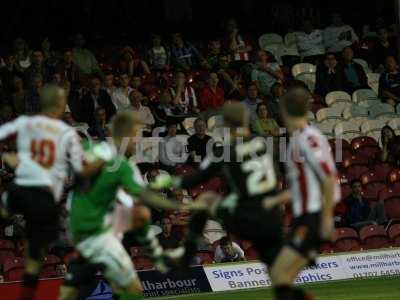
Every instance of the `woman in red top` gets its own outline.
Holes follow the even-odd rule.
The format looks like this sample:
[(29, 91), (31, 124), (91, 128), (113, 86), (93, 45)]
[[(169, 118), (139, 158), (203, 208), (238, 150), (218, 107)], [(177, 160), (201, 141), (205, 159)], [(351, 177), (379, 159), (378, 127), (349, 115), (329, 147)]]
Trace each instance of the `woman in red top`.
[(214, 72), (213, 72), (209, 74), (208, 83), (208, 85), (203, 88), (200, 94), (199, 101), (199, 105), (201, 110), (203, 111), (211, 109), (217, 109), (222, 107), (224, 103), (224, 92), (222, 88), (218, 87), (218, 84), (219, 80), (218, 75)]

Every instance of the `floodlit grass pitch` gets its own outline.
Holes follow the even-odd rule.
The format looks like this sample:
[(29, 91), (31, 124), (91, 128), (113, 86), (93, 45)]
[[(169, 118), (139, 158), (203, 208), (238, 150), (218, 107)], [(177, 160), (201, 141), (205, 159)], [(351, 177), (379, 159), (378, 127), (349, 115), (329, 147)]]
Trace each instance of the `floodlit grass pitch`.
[[(305, 289), (313, 293), (316, 299), (317, 300), (400, 300), (400, 277), (386, 277), (388, 278), (364, 279), (358, 279), (346, 281), (329, 282), (323, 283), (302, 285)], [(192, 300), (273, 300), (272, 288), (267, 289), (256, 289), (240, 291), (225, 292), (202, 294), (178, 296), (176, 297), (166, 297), (161, 299)]]

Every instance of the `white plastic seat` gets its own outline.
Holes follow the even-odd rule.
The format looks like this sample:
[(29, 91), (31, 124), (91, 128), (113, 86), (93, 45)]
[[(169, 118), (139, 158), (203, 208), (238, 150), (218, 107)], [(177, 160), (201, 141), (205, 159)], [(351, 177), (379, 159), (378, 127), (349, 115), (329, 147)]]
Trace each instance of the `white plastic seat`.
[(370, 69), (368, 64), (364, 59), (358, 58), (354, 58), (353, 61), (361, 65), (363, 68), (366, 74), (367, 73), (371, 73), (371, 69)]
[(353, 104), (353, 105), (344, 109), (343, 114), (344, 119), (349, 120), (349, 119), (360, 118), (367, 118), (369, 115), (368, 109), (364, 107), (356, 105)]
[(353, 102), (357, 102), (356, 103), (369, 100), (374, 100), (378, 99), (378, 95), (373, 90), (369, 89), (359, 89), (354, 92), (352, 96)]
[(361, 124), (361, 132), (364, 133), (368, 133), (376, 131), (378, 131), (380, 132), (381, 130), (386, 124), (384, 120), (372, 120), (370, 119)]
[(293, 46), (282, 46), (280, 49), (280, 55), (281, 57), (286, 56), (296, 56), (300, 57), (297, 47), (295, 45)]
[(395, 111), (393, 106), (389, 104), (385, 103), (379, 103), (369, 108), (369, 114), (371, 118), (379, 118), (387, 116), (393, 116), (395, 115)]
[(269, 45), (265, 45), (262, 49), (271, 53), (274, 57), (279, 65), (282, 65), (282, 61), (281, 56), (283, 55), (281, 55), (283, 51), (282, 49), (284, 48), (283, 44), (267, 44)]
[(312, 74), (316, 73), (316, 66), (312, 64), (306, 63), (300, 63), (293, 66), (291, 71), (294, 78), (301, 74)]
[(366, 108), (369, 109), (374, 106), (378, 104), (378, 105), (382, 103), (378, 98), (377, 99), (371, 100), (367, 100), (359, 102), (356, 104), (358, 105)]
[(308, 121), (312, 121), (316, 119), (316, 118), (313, 112), (311, 111), (309, 111), (308, 114)]
[(330, 106), (335, 103), (342, 102), (351, 102), (352, 100), (351, 96), (347, 93), (343, 91), (334, 91), (329, 93), (328, 93), (325, 98), (325, 101), (328, 106)]
[(152, 131), (152, 136), (155, 137), (159, 137), (161, 133), (163, 133), (167, 130), (166, 126), (162, 126), (158, 127), (155, 127)]
[(315, 126), (325, 135), (329, 137), (333, 136), (333, 130), (336, 124), (339, 120), (329, 119), (331, 120), (326, 120), (322, 122), (318, 123), (315, 123), (314, 126)]
[(157, 137), (147, 137), (149, 138), (144, 138), (139, 142), (137, 147), (135, 156), (136, 158), (136, 162), (141, 163), (146, 162), (151, 163), (158, 162), (159, 160), (159, 146), (162, 139), (163, 138)]
[(360, 131), (360, 122), (347, 121), (343, 121), (336, 124), (334, 128), (334, 135), (341, 138), (345, 139), (349, 141), (355, 137), (360, 136), (361, 132)]
[(344, 110), (339, 107), (329, 107), (327, 108), (323, 108), (317, 111), (316, 116), (317, 121), (320, 122), (330, 119), (341, 119), (342, 117), (342, 111)]
[(181, 135), (176, 135), (177, 140), (181, 142), (185, 145), (189, 144), (188, 143), (189, 135), (179, 134)]
[(398, 105), (397, 103), (396, 110), (397, 114), (400, 115), (400, 102)]
[(389, 120), (388, 119), (387, 125), (391, 127), (395, 132), (398, 135), (400, 135), (400, 118), (393, 118)]
[(295, 77), (296, 80), (299, 80), (305, 83), (310, 91), (314, 93), (316, 81), (316, 74), (314, 73), (303, 73), (296, 76)]
[(186, 130), (189, 134), (193, 134), (194, 132), (194, 123), (197, 118), (195, 117), (187, 117), (189, 118), (185, 118), (183, 122), (183, 125)]
[(290, 32), (285, 35), (284, 40), (285, 45), (290, 47), (295, 46), (297, 49), (297, 40), (296, 36), (297, 32)]
[(368, 84), (375, 93), (378, 94), (379, 92), (379, 84), (380, 74), (378, 73), (367, 73), (368, 83)]
[(207, 121), (207, 127), (209, 131), (213, 131), (214, 128), (221, 127), (223, 124), (223, 117), (219, 115), (214, 115), (216, 116), (211, 116)]
[(283, 38), (279, 34), (273, 33), (267, 33), (262, 35), (261, 35), (258, 40), (260, 48), (263, 49), (267, 46), (274, 44), (283, 44)]
[(343, 116), (343, 114), (344, 110), (353, 105), (352, 102), (336, 102), (334, 103), (329, 107), (334, 108), (340, 110)]

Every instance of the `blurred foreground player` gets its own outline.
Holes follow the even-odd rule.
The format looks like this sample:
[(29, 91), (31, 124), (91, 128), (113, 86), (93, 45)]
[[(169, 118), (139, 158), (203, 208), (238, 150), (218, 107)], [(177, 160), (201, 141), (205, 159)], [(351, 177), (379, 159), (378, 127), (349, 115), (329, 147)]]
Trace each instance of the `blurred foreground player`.
[[(126, 111), (116, 115), (112, 122), (112, 129), (113, 143), (103, 143), (95, 145), (85, 153), (85, 159), (90, 162), (100, 160), (107, 162), (96, 175), (81, 181), (70, 194), (70, 230), (79, 256), (71, 262), (59, 295), (59, 300), (73, 300), (77, 299), (80, 287), (88, 283), (96, 277), (96, 273), (101, 270), (111, 285), (115, 294), (113, 298), (126, 300), (141, 299), (142, 290), (141, 283), (135, 271), (131, 259), (111, 225), (107, 220), (108, 214), (116, 202), (117, 194), (120, 199), (126, 199), (128, 195), (139, 202), (165, 209), (180, 209), (179, 205), (166, 200), (145, 188), (142, 177), (138, 168), (133, 162), (127, 160), (119, 151), (126, 150), (124, 155), (129, 156), (133, 154), (136, 146), (137, 133), (144, 126), (133, 112)], [(145, 211), (139, 214), (136, 209), (136, 215), (140, 220), (133, 220), (131, 229), (137, 233), (139, 241), (148, 248), (153, 259), (162, 259), (162, 249), (150, 227), (150, 214)], [(126, 196), (120, 196), (121, 189), (125, 190)]]
[(269, 210), (264, 210), (262, 206), (263, 199), (278, 193), (277, 180), (271, 155), (268, 152), (267, 145), (264, 139), (251, 136), (249, 125), (249, 114), (245, 106), (237, 101), (224, 106), (223, 111), (224, 127), (228, 129), (230, 134), (228, 143), (224, 144), (224, 149), (217, 153), (209, 154), (200, 165), (200, 171), (190, 176), (176, 178), (162, 175), (157, 178), (153, 187), (159, 189), (170, 187), (188, 189), (208, 180), (214, 176), (223, 175), (228, 181), (230, 192), (222, 201), (219, 196), (211, 193), (204, 193), (193, 203), (192, 210), (200, 210), (194, 214), (189, 224), (189, 231), (181, 263), (187, 266), (191, 263), (197, 248), (196, 242), (201, 238), (208, 216), (220, 220), (227, 231), (242, 239), (249, 240), (257, 250), (263, 262), (268, 264), (272, 263), (281, 246), (282, 232), (280, 208), (276, 208)]
[(4, 161), (16, 168), (14, 183), (9, 186), (2, 199), (2, 213), (7, 214), (23, 214), (26, 221), (26, 257), (22, 291), (19, 300), (33, 300), (41, 267), (41, 259), (48, 247), (49, 243), (57, 239), (58, 233), (59, 212), (57, 202), (60, 200), (70, 165), (77, 174), (84, 171), (82, 165), (82, 151), (79, 139), (74, 129), (60, 120), (65, 111), (66, 103), (66, 96), (64, 90), (54, 85), (48, 85), (43, 88), (40, 101), (41, 107), (41, 114), (34, 116), (22, 116), (0, 127), (0, 140), (16, 135), (17, 155), (8, 153), (3, 155)]
[(302, 269), (314, 261), (323, 242), (331, 240), (334, 232), (334, 225), (333, 210), (335, 203), (340, 197), (340, 190), (337, 182), (335, 165), (328, 142), (318, 129), (308, 125), (307, 118), (309, 107), (310, 94), (302, 88), (292, 88), (282, 99), (281, 104), (282, 117), (291, 136), (288, 150), (287, 177), (290, 188), (290, 194), (279, 195), (274, 198), (264, 200), (264, 207), (269, 208), (276, 204), (283, 203), (291, 199), (294, 218), (288, 244), (283, 247), (271, 268), (270, 273), (275, 290), (276, 300), (300, 300), (313, 299), (310, 295), (305, 294), (302, 290), (293, 287), (294, 280)]

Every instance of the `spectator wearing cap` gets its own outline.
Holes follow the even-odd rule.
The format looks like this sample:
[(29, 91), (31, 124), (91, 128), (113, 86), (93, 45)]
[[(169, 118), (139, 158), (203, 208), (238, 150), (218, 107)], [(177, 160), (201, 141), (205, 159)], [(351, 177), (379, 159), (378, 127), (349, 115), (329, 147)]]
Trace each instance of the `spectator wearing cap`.
[(162, 44), (161, 36), (157, 34), (153, 34), (151, 38), (151, 47), (148, 49), (147, 54), (147, 61), (148, 59), (150, 69), (156, 71), (165, 71), (169, 69), (170, 67), (170, 53), (168, 49)]
[(177, 124), (171, 121), (167, 125), (167, 134), (160, 143), (159, 148), (159, 153), (161, 168), (164, 169), (170, 173), (174, 173), (175, 167), (186, 162), (187, 158), (187, 154), (185, 145), (182, 140), (177, 138)]
[(250, 121), (254, 121), (257, 117), (257, 105), (263, 102), (258, 96), (258, 89), (256, 84), (254, 83), (248, 85), (247, 92), (247, 96), (243, 101), (244, 104), (247, 108), (250, 114)]
[(133, 89), (129, 95), (130, 102), (130, 106), (131, 105), (129, 109), (136, 113), (142, 121), (148, 130), (149, 129), (155, 124), (155, 120), (150, 110), (147, 106), (143, 106), (142, 103), (143, 96), (141, 92), (138, 90), (134, 89), (134, 91)]
[(206, 134), (207, 125), (205, 121), (201, 118), (197, 118), (194, 123), (194, 127), (195, 133), (191, 136), (190, 136), (188, 140), (188, 144), (189, 160), (192, 162), (198, 163), (202, 161), (207, 155), (207, 150), (212, 151), (211, 145), (213, 145), (213, 141), (212, 137)]
[(344, 79), (344, 87), (345, 91), (351, 95), (355, 90), (360, 89), (365, 89), (369, 88), (368, 83), (368, 79), (366, 74), (362, 66), (353, 60), (354, 54), (352, 47), (345, 47), (342, 52), (343, 61)]
[(281, 82), (284, 80), (284, 76), (280, 67), (278, 63), (273, 61), (272, 55), (263, 50), (259, 50), (257, 53), (257, 59), (255, 67), (251, 73), (251, 80), (257, 84), (258, 90), (261, 96), (266, 96), (270, 94), (270, 91), (273, 84), (279, 81)]
[(74, 63), (73, 58), (73, 52), (69, 49), (64, 51), (62, 60), (56, 65), (55, 70), (57, 73), (61, 74), (62, 78), (63, 81), (67, 80), (71, 83), (73, 87), (76, 87), (79, 83), (79, 67)]
[(323, 37), (323, 33), (321, 30), (315, 29), (314, 30), (312, 22), (309, 18), (303, 21), (303, 31), (296, 33), (296, 42), (299, 53), (302, 58), (304, 63), (318, 64), (321, 60), (325, 52), (325, 49)]
[(216, 249), (215, 251), (214, 260), (216, 263), (235, 262), (244, 261), (246, 260), (244, 253), (244, 252), (237, 243), (233, 242), (229, 237), (223, 237), (222, 239), (221, 237), (219, 244)]
[(90, 85), (89, 90), (83, 97), (80, 102), (81, 107), (79, 121), (87, 123), (90, 127), (95, 125), (95, 110), (99, 107), (104, 108), (106, 115), (107, 123), (115, 113), (116, 109), (110, 97), (106, 91), (101, 88), (101, 81), (99, 77), (93, 76), (90, 81)]
[(379, 82), (379, 97), (383, 99), (388, 103), (394, 106), (400, 101), (400, 75), (399, 68), (398, 64), (396, 60), (393, 56), (387, 56), (385, 63), (385, 71), (381, 74)]
[(325, 47), (327, 52), (338, 53), (342, 51), (345, 47), (350, 46), (358, 42), (359, 39), (354, 30), (351, 26), (344, 24), (342, 18), (340, 14), (336, 13), (332, 15), (332, 24), (324, 30), (324, 39)]
[(214, 72), (210, 72), (207, 84), (202, 90), (199, 97), (199, 106), (202, 111), (211, 110), (216, 110), (222, 107), (224, 103), (224, 90), (218, 86), (219, 80), (218, 75)]
[(133, 89), (130, 85), (130, 81), (131, 79), (128, 73), (124, 73), (120, 74), (120, 84), (119, 88), (116, 89), (112, 95), (112, 101), (118, 111), (124, 110), (129, 108), (130, 104), (129, 95), (133, 90)]
[(187, 84), (185, 74), (182, 72), (176, 72), (174, 77), (174, 81), (172, 85), (169, 90), (173, 99), (174, 106), (179, 106), (182, 113), (189, 114), (197, 114), (199, 111), (198, 107), (197, 98), (195, 91), (191, 86)]
[(171, 59), (171, 63), (177, 70), (188, 71), (195, 67), (202, 65), (205, 65), (206, 62), (199, 51), (193, 45), (188, 42), (184, 41), (181, 33), (172, 33)]
[(48, 66), (46, 64), (44, 60), (43, 52), (40, 50), (34, 50), (32, 53), (31, 63), (30, 67), (25, 70), (24, 77), (25, 84), (28, 88), (32, 88), (33, 80), (37, 75), (41, 76), (44, 82), (45, 82), (49, 81), (52, 74), (52, 72)]
[(317, 66), (316, 74), (316, 78), (315, 93), (323, 97), (325, 97), (329, 92), (336, 91), (343, 91), (345, 88), (345, 77), (343, 69), (339, 64), (334, 53), (326, 53), (323, 64)]
[(121, 51), (119, 60), (116, 67), (116, 73), (121, 74), (127, 74), (130, 76), (136, 75), (139, 76), (147, 75), (151, 73), (149, 68), (147, 64), (133, 48), (126, 46)]
[(95, 56), (92, 52), (85, 47), (86, 41), (83, 35), (78, 34), (74, 37), (73, 44), (74, 42), (74, 47), (72, 51), (73, 57), (73, 61), (78, 67), (81, 74), (87, 76), (94, 75), (98, 75), (102, 74), (102, 72)]

